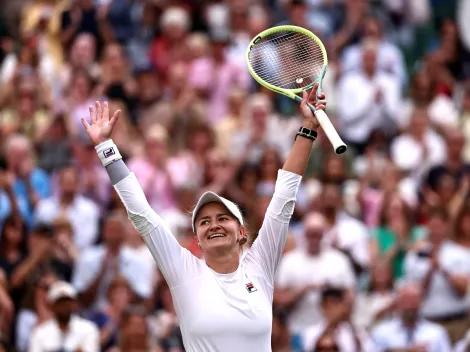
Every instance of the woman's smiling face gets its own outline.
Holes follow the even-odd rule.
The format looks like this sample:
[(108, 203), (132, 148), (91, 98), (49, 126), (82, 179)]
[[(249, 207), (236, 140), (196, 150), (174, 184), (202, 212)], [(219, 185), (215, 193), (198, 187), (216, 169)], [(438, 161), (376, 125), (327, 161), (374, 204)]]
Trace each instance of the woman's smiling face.
[(200, 246), (204, 253), (206, 254), (219, 252), (220, 253), (229, 251), (235, 248), (238, 248), (240, 239), (242, 239), (244, 235), (244, 228), (240, 225), (238, 221), (222, 203), (216, 202), (212, 202), (202, 206), (196, 217), (195, 226), (197, 239)]

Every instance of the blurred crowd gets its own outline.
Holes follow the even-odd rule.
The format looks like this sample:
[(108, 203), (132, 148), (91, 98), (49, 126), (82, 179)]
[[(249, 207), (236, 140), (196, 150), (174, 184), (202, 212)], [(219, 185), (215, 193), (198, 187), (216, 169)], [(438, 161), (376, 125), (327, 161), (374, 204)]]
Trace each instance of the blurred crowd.
[(181, 244), (197, 256), (202, 256), (193, 236), (188, 214), (203, 191), (213, 190), (241, 205), (251, 235), (246, 250), (255, 240), (274, 189), (277, 172), (285, 160), (301, 122), (296, 103), (257, 85), (246, 70), (245, 51), (250, 40), (259, 32), (277, 24), (292, 24), (313, 30), (327, 46), (329, 64), (323, 87), (328, 99), (328, 113), (350, 149), (338, 157), (322, 132), (316, 142), (299, 192), (286, 249), (279, 268), (274, 295), (272, 348), (274, 352), (353, 351), (470, 352), (470, 160), (470, 0), (0, 0), (0, 351), (137, 352), (184, 352), (171, 294), (139, 234), (133, 228), (80, 122), (94, 101), (109, 100), (111, 110), (123, 110), (112, 137), (130, 169), (135, 173), (151, 205), (163, 218)]

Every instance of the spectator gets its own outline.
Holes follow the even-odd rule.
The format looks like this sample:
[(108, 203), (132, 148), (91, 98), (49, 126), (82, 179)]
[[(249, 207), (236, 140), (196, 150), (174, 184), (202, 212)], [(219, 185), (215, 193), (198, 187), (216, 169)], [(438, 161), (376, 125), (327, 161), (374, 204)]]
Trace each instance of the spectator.
[(428, 240), (418, 247), (408, 253), (405, 259), (405, 279), (419, 282), (422, 286), (422, 290), (427, 293), (423, 300), (422, 309), (422, 317), (441, 324), (446, 330), (453, 344), (462, 338), (468, 328), (468, 304), (465, 299), (469, 285), (470, 273), (470, 255), (467, 249), (452, 241), (448, 234), (451, 229), (449, 225), (447, 214), (441, 209), (436, 209), (431, 212), (429, 217), (428, 228), (429, 233)]
[[(376, 43), (367, 42), (363, 44), (362, 70), (358, 72), (353, 72), (347, 73), (342, 77), (338, 87), (338, 117), (340, 125), (340, 129), (344, 136), (355, 149), (361, 154), (365, 151), (365, 144), (370, 136), (371, 132), (376, 129), (384, 131), (390, 138), (396, 128), (396, 117), (398, 113), (395, 109), (401, 104), (400, 87), (400, 82), (395, 76), (382, 72), (378, 71), (376, 65), (377, 47)], [(360, 105), (356, 105), (353, 109), (348, 103), (351, 99), (355, 100), (354, 95), (359, 92), (353, 87), (361, 86), (361, 92)]]
[(351, 292), (349, 293), (342, 289), (331, 287), (327, 287), (322, 291), (321, 298), (321, 303), (322, 321), (307, 327), (302, 333), (302, 337), (303, 347), (305, 351), (317, 351), (324, 342), (327, 336), (332, 336), (338, 346), (340, 351), (348, 352), (349, 351), (374, 351), (374, 347), (370, 338), (366, 332), (361, 329), (357, 328), (351, 320), (351, 313), (353, 296)]
[(40, 201), (37, 205), (35, 216), (35, 221), (50, 224), (62, 214), (69, 220), (72, 225), (73, 229), (74, 242), (80, 250), (82, 250), (94, 244), (98, 237), (98, 232), (99, 210), (94, 202), (78, 193), (78, 186), (79, 181), (77, 168), (68, 166), (60, 170), (59, 177), (59, 189), (56, 195)]
[(141, 258), (134, 250), (124, 247), (127, 234), (127, 227), (122, 215), (119, 213), (111, 213), (105, 220), (103, 226), (103, 244), (89, 247), (81, 253), (76, 263), (72, 280), (74, 286), (79, 293), (80, 301), (84, 308), (91, 309), (98, 309), (107, 303), (106, 294), (111, 280), (119, 273), (127, 279), (133, 291), (139, 298), (144, 299), (149, 298), (152, 292), (152, 268), (145, 259)]
[(85, 352), (99, 352), (99, 332), (97, 328), (94, 324), (75, 315), (77, 299), (77, 293), (73, 287), (66, 282), (58, 281), (49, 288), (47, 296), (48, 301), (52, 308), (53, 318), (37, 326), (34, 330), (31, 339), (28, 352), (38, 352), (54, 350), (75, 350), (79, 349)]
[(347, 214), (343, 207), (343, 203), (341, 195), (341, 190), (339, 185), (334, 183), (325, 183), (322, 188), (322, 192), (319, 198), (319, 207), (325, 215), (327, 222), (328, 229), (325, 235), (325, 243), (345, 253), (353, 266), (355, 272), (358, 274), (367, 269), (370, 261), (368, 250), (368, 234), (367, 229), (362, 222)]
[(100, 330), (100, 340), (101, 350), (105, 351), (117, 345), (119, 341), (118, 334), (118, 329), (121, 324), (121, 321), (128, 306), (132, 303), (135, 298), (127, 281), (123, 276), (116, 276), (110, 283), (108, 288), (107, 297), (108, 303), (106, 307), (90, 315), (90, 320), (96, 324)]
[(375, 325), (393, 314), (395, 306), (394, 281), (392, 269), (388, 262), (378, 261), (371, 267), (370, 273), (370, 277), (367, 285), (363, 291), (358, 293), (355, 302), (353, 320), (358, 327), (369, 330)]
[(21, 308), (18, 311), (18, 315), (16, 325), (16, 347), (19, 352), (27, 352), (30, 345), (31, 335), (35, 327), (48, 321), (53, 318), (53, 313), (50, 304), (47, 299), (48, 291), (53, 284), (59, 280), (53, 272), (44, 272), (36, 277), (30, 285), (29, 285), (24, 297)]
[[(49, 178), (43, 170), (35, 167), (33, 160), (33, 152), (31, 142), (24, 136), (15, 134), (8, 138), (5, 144), (6, 171), (10, 173), (13, 181), (12, 186), (13, 191), (16, 198), (16, 204), (18, 210), (29, 227), (32, 224), (33, 210), (40, 200), (49, 196), (51, 192), (49, 182)], [(8, 201), (6, 205), (1, 208), (0, 218), (3, 218), (12, 212), (12, 204)]]
[(410, 283), (405, 283), (399, 290), (397, 294), (397, 304), (398, 316), (380, 324), (373, 330), (372, 334), (376, 347), (376, 351), (386, 351), (398, 349), (435, 351), (450, 352), (452, 351), (449, 338), (445, 330), (439, 325), (425, 319), (420, 316), (420, 308), (423, 298), (422, 286)]
[(278, 275), (276, 282), (275, 303), (290, 312), (287, 322), (291, 333), (297, 334), (310, 326), (318, 323), (321, 319), (319, 312), (321, 291), (323, 286), (330, 285), (354, 291), (355, 277), (354, 272), (348, 259), (344, 254), (335, 249), (326, 247), (322, 245), (324, 235), (327, 228), (326, 220), (321, 213), (310, 213), (304, 220), (304, 242), (301, 248), (295, 249), (284, 256), (280, 264)]

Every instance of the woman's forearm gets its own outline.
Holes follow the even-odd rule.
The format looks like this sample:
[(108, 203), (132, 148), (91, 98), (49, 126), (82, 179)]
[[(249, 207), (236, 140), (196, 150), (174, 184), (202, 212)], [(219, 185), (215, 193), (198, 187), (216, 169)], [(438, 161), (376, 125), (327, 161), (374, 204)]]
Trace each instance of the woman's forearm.
[[(289, 155), (283, 166), (283, 170), (287, 171), (303, 176), (305, 172), (307, 165), (312, 149), (313, 141), (307, 138), (300, 136), (299, 135), (296, 139)], [(308, 123), (304, 122), (303, 127), (305, 127), (314, 130), (313, 125)]]

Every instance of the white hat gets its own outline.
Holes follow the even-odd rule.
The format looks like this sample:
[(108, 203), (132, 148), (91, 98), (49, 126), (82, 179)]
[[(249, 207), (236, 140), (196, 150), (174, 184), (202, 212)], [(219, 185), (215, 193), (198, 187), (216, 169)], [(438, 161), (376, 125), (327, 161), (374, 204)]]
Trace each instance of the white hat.
[(58, 281), (51, 285), (51, 286), (48, 291), (47, 298), (50, 303), (54, 303), (58, 300), (62, 298), (66, 298), (75, 299), (77, 298), (77, 292), (73, 286), (67, 282), (63, 281)]
[(225, 206), (234, 217), (237, 218), (241, 225), (244, 225), (243, 217), (238, 206), (234, 203), (220, 196), (213, 192), (205, 192), (200, 198), (193, 212), (192, 217), (192, 228), (194, 233), (196, 233), (195, 226), (195, 222), (197, 214), (201, 208), (208, 203), (212, 202), (216, 202), (221, 203)]

